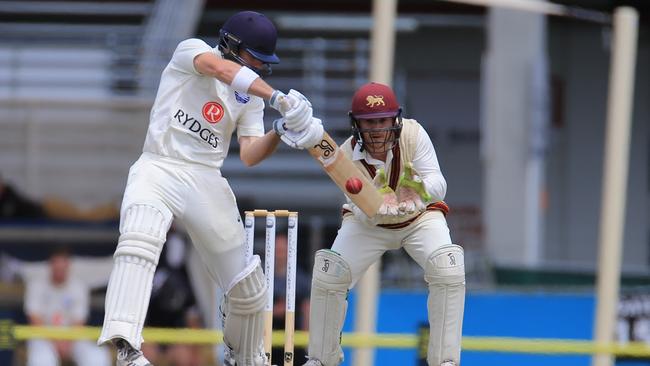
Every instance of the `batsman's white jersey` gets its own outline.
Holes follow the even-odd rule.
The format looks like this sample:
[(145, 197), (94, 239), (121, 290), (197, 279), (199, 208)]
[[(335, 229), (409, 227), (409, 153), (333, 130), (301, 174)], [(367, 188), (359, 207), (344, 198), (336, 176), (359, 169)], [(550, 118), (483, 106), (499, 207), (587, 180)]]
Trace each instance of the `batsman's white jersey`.
[(221, 52), (198, 39), (189, 39), (180, 43), (162, 74), (158, 92), (151, 112), (149, 127), (143, 150), (145, 152), (217, 168), (221, 168), (228, 151), (233, 132), (237, 129), (237, 136), (260, 136), (264, 135), (263, 117), (264, 101), (259, 97), (236, 92), (227, 85), (214, 78), (202, 76), (195, 70), (193, 60), (198, 55), (209, 51), (220, 58)]
[[(252, 364), (247, 360), (255, 359), (255, 365), (261, 364), (262, 350), (261, 322), (256, 320), (263, 313), (255, 301), (264, 297), (266, 290), (264, 283), (257, 280), (261, 271), (258, 261), (247, 263), (243, 247), (244, 231), (235, 198), (226, 179), (221, 176), (220, 169), (227, 154), (232, 135), (260, 137), (264, 135), (263, 115), (264, 101), (258, 97), (236, 92), (228, 85), (213, 77), (199, 74), (194, 66), (195, 56), (209, 52), (220, 58), (220, 52), (199, 39), (190, 39), (180, 43), (162, 74), (158, 93), (151, 111), (149, 127), (141, 156), (130, 169), (121, 209), (119, 242), (114, 256), (115, 261), (107, 292), (104, 325), (98, 343), (102, 343), (119, 338), (126, 340), (134, 349), (139, 349), (142, 341), (142, 330), (151, 292), (152, 280), (167, 233), (173, 219), (178, 220), (185, 228), (212, 278), (226, 293), (226, 312), (232, 311), (235, 315), (229, 315), (224, 330), (224, 342), (238, 354), (238, 364)], [(234, 294), (241, 296), (234, 301), (227, 301)]]

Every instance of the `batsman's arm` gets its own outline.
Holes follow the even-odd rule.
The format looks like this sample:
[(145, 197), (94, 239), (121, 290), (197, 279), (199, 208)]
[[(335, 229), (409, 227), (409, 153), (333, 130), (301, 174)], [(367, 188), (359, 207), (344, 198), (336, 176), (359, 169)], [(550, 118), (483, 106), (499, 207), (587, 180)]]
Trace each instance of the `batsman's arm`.
[(238, 141), (240, 146), (240, 158), (246, 167), (250, 167), (259, 163), (271, 155), (275, 150), (280, 141), (280, 139), (276, 133), (271, 130), (261, 137), (253, 136), (245, 136), (239, 137)]
[(267, 83), (248, 67), (242, 66), (232, 61), (221, 58), (209, 52), (205, 52), (196, 56), (194, 60), (194, 68), (203, 75), (211, 76), (233, 87), (233, 89), (260, 97), (266, 100), (270, 100), (275, 89)]

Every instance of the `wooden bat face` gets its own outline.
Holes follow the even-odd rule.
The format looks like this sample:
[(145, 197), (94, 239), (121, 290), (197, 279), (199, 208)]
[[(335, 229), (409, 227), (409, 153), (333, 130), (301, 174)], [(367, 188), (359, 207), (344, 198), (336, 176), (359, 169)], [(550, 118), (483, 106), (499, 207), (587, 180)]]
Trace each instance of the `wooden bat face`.
[(375, 216), (382, 202), (382, 197), (374, 185), (354, 164), (339, 148), (335, 141), (331, 138), (327, 132), (325, 132), (320, 143), (309, 149), (309, 153), (320, 163), (325, 171), (347, 197), (364, 212), (367, 216), (371, 218)]
[(338, 146), (325, 131), (323, 138), (320, 143), (316, 145), (310, 150), (309, 148), (310, 154), (321, 161), (326, 161), (330, 159), (334, 154)]
[[(374, 185), (354, 164), (339, 148), (337, 144), (325, 130), (321, 141), (313, 147), (308, 149), (310, 154), (318, 161), (329, 176), (354, 204), (358, 207), (370, 218), (374, 217), (377, 213), (383, 201), (382, 196)], [(279, 101), (286, 111), (290, 108), (288, 100), (284, 98)], [(346, 189), (346, 183), (351, 180), (354, 181), (356, 189), (350, 190)], [(357, 180), (361, 182), (360, 188), (356, 182)]]

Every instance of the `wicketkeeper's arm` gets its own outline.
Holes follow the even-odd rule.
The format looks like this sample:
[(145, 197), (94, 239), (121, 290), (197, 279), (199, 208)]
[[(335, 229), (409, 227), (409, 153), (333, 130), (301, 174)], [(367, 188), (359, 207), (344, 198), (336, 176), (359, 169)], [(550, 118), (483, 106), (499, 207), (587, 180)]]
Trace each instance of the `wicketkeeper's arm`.
[(412, 163), (412, 166), (421, 179), (426, 191), (431, 197), (431, 202), (435, 202), (444, 200), (447, 188), (447, 184), (440, 167), (435, 149), (428, 135), (424, 129), (420, 127), (416, 150)]

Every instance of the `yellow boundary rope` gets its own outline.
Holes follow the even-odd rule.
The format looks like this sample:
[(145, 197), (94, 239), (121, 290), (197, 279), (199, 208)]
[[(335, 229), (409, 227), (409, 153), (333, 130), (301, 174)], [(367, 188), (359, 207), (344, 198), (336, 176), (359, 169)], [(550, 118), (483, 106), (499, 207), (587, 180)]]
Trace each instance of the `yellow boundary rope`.
[[(579, 355), (610, 354), (616, 356), (650, 357), (650, 345), (641, 342), (604, 344), (600, 344), (587, 340), (559, 339), (531, 339), (504, 337), (469, 337), (465, 336), (462, 342), (463, 351), (474, 351), (516, 353)], [(0, 348), (12, 348), (15, 342), (36, 338), (67, 340), (76, 340), (83, 339), (96, 340), (100, 333), (100, 327), (72, 327), (68, 328), (54, 327), (41, 327), (21, 325), (15, 325), (9, 321), (3, 320), (0, 324)], [(344, 333), (342, 339), (342, 346), (356, 348), (363, 347), (405, 349), (416, 349), (422, 342), (416, 334), (384, 333), (366, 335), (358, 333)], [(143, 335), (148, 342), (161, 343), (216, 344), (222, 342), (222, 333), (218, 331), (201, 329), (191, 329), (145, 328)], [(306, 346), (308, 342), (308, 333), (303, 331), (296, 331), (295, 338), (295, 346)], [(283, 345), (284, 335), (283, 331), (274, 331), (272, 341), (275, 346)]]

